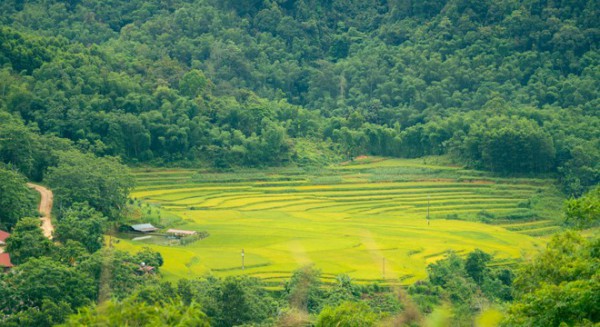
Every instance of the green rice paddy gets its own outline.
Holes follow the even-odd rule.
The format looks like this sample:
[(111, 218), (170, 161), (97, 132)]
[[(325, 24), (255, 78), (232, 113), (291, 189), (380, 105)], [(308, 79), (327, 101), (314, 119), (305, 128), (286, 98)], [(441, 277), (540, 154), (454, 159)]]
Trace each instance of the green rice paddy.
[[(140, 169), (135, 172), (138, 186), (131, 197), (143, 201), (141, 223), (151, 218), (143, 212), (152, 212), (156, 223), (166, 227), (210, 232), (210, 237), (185, 246), (166, 246), (144, 241), (121, 240), (117, 247), (130, 250), (150, 246), (162, 253), (165, 262), (161, 270), (167, 279), (190, 278), (207, 274), (220, 276), (244, 274), (262, 278), (276, 287), (291, 276), (292, 271), (304, 265), (313, 264), (322, 271), (325, 281), (339, 274), (347, 274), (360, 283), (378, 281), (389, 284), (407, 284), (426, 277), (426, 265), (442, 257), (449, 249), (463, 254), (478, 248), (494, 254), (503, 265), (531, 252), (543, 242), (538, 237), (552, 234), (559, 229), (556, 215), (563, 201), (549, 179), (502, 179), (479, 172), (443, 164), (443, 158), (434, 158), (409, 160), (377, 158), (367, 158), (347, 164), (321, 169), (291, 168), (241, 171), (220, 173), (180, 169), (174, 170)], [(241, 269), (241, 250), (245, 252), (245, 270)], [(155, 218), (158, 209), (162, 218)]]

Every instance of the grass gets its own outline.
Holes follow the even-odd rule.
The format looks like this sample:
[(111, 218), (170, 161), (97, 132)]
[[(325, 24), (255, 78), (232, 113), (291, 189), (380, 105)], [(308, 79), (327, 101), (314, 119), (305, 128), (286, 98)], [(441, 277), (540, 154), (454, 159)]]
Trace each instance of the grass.
[[(468, 170), (450, 165), (445, 159), (432, 157), (424, 159), (402, 159), (368, 158), (323, 169), (286, 168), (282, 169), (244, 170), (220, 173), (211, 171), (142, 169), (134, 172), (139, 185), (131, 197), (151, 205), (146, 218), (168, 220), (167, 226), (209, 232), (209, 238), (184, 246), (148, 245), (162, 253), (165, 263), (162, 270), (166, 278), (172, 280), (211, 273), (220, 276), (246, 274), (263, 278), (275, 288), (301, 265), (314, 264), (329, 280), (338, 274), (347, 274), (359, 282), (379, 281), (388, 284), (407, 284), (426, 277), (426, 265), (443, 257), (446, 251), (453, 250), (463, 254), (478, 248), (496, 255), (500, 261), (512, 262), (523, 254), (533, 251), (543, 242), (538, 237), (549, 235), (559, 230), (556, 213), (562, 200), (550, 180), (518, 178), (504, 179), (481, 172)], [(149, 244), (122, 239), (118, 246), (132, 251)], [(245, 271), (241, 270), (241, 249), (245, 251)], [(428, 211), (431, 219), (428, 223), (426, 219)], [(385, 258), (385, 277), (382, 267)]]

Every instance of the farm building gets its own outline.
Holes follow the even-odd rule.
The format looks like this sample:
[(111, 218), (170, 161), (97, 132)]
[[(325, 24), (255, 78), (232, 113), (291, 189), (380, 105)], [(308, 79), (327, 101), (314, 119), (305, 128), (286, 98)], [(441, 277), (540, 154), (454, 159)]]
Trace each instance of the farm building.
[(142, 262), (138, 270), (142, 273), (147, 274), (151, 274), (155, 272), (155, 267), (147, 265), (143, 262)]
[(174, 229), (170, 229), (166, 231), (166, 233), (177, 237), (184, 237), (197, 235), (197, 232), (195, 231), (183, 230)]
[(14, 265), (11, 263), (10, 256), (8, 253), (0, 253), (0, 272), (8, 272)]
[(10, 235), (9, 233), (4, 231), (0, 230), (0, 246), (2, 246), (6, 244), (6, 240)]
[(147, 223), (145, 224), (138, 224), (129, 226), (134, 230), (134, 231), (144, 233), (154, 232), (158, 230), (159, 229), (155, 227), (151, 224)]

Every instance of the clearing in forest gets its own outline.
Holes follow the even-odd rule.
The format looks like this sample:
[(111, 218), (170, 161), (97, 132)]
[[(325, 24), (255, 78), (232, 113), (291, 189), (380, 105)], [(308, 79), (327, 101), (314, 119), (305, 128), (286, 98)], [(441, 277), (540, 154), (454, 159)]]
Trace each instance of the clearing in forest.
[[(500, 258), (498, 264), (507, 264), (540, 246), (539, 236), (550, 235), (559, 228), (556, 220), (562, 201), (550, 179), (513, 178), (498, 178), (486, 173), (447, 165), (444, 158), (410, 159), (363, 158), (353, 162), (322, 169), (284, 168), (219, 173), (184, 170), (141, 169), (136, 171), (138, 185), (131, 198), (139, 200), (141, 220), (166, 228), (175, 228), (209, 232), (209, 237), (184, 246), (168, 246), (156, 243), (149, 239), (135, 242), (124, 236), (117, 247), (132, 250), (149, 246), (161, 252), (165, 261), (162, 271), (167, 279), (189, 278), (209, 273), (219, 276), (243, 274), (264, 278), (276, 287), (291, 276), (292, 271), (303, 265), (312, 264), (322, 270), (324, 279), (330, 279), (339, 274), (347, 274), (358, 282), (382, 281), (389, 284), (410, 283), (426, 276), (426, 265), (442, 257), (448, 249), (463, 253), (479, 248)], [(245, 270), (241, 270), (241, 249), (245, 251)]]

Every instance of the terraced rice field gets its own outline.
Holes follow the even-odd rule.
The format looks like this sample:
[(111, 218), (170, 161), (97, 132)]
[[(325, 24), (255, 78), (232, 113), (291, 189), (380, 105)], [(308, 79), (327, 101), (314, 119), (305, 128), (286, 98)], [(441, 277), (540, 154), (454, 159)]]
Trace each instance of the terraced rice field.
[[(198, 173), (193, 170), (137, 170), (138, 187), (131, 197), (160, 208), (164, 214), (182, 218), (174, 227), (210, 232), (210, 237), (183, 247), (153, 246), (163, 254), (165, 262), (162, 272), (170, 279), (199, 276), (208, 273), (219, 275), (246, 274), (270, 280), (276, 286), (289, 277), (292, 271), (303, 265), (312, 264), (321, 269), (326, 279), (344, 273), (359, 281), (368, 282), (377, 280), (392, 284), (413, 282), (424, 277), (426, 265), (442, 257), (447, 249), (463, 253), (479, 248), (494, 254), (503, 262), (508, 262), (532, 251), (541, 243), (538, 236), (551, 234), (559, 229), (553, 217), (553, 209), (544, 204), (563, 201), (555, 195), (550, 180), (502, 180), (452, 166), (425, 164), (418, 161), (377, 158), (317, 171), (304, 171), (297, 169), (237, 172), (233, 173)], [(123, 239), (119, 247), (133, 249), (149, 245)], [(245, 270), (241, 270), (241, 249), (245, 250)], [(496, 224), (484, 224), (476, 220), (486, 220)]]

